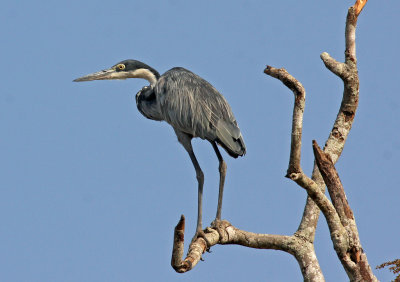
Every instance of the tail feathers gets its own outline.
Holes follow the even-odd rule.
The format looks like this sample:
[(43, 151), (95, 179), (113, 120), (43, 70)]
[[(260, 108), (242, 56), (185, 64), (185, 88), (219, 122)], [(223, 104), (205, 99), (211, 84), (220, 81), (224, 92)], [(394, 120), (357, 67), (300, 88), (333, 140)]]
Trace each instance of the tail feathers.
[(231, 122), (227, 122), (223, 120), (219, 120), (216, 127), (217, 142), (226, 150), (229, 155), (235, 158), (242, 156), (246, 153), (246, 149), (243, 138), (241, 134), (240, 130), (236, 125)]

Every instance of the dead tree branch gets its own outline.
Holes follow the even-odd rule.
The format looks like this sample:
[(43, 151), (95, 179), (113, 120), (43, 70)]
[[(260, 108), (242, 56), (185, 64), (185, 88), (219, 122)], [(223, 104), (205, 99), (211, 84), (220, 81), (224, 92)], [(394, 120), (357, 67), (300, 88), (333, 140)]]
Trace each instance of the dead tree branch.
[(313, 149), (317, 165), (326, 184), (331, 198), (338, 215), (339, 215), (342, 228), (346, 230), (348, 240), (346, 242), (332, 239), (337, 255), (350, 279), (350, 281), (377, 281), (367, 260), (367, 257), (362, 248), (354, 216), (352, 211), (348, 203), (344, 189), (334, 165), (328, 154), (324, 153), (319, 147), (315, 139), (313, 142)]
[[(327, 68), (333, 73), (342, 79), (344, 84), (344, 88), (342, 100), (338, 114), (323, 150), (328, 154), (334, 164), (337, 162), (342, 152), (349, 133), (352, 126), (358, 105), (359, 95), (359, 82), (357, 66), (355, 42), (355, 37), (357, 18), (367, 1), (365, 0), (357, 0), (353, 7), (349, 8), (346, 20), (345, 37), (346, 45), (345, 56), (345, 63), (341, 63), (332, 58), (329, 54), (325, 52), (321, 54), (321, 58)], [(312, 242), (314, 241), (315, 233), (319, 217), (319, 207), (308, 197), (301, 222), (297, 232)], [(315, 163), (311, 178), (320, 188), (323, 192), (325, 189), (325, 184)]]
[[(307, 177), (302, 170), (300, 162), (301, 156), (303, 117), (305, 105), (305, 90), (301, 83), (292, 76), (283, 68), (279, 69), (267, 66), (264, 72), (268, 75), (278, 79), (295, 94), (292, 124), (290, 158), (286, 176), (306, 190), (308, 195), (306, 204), (300, 224), (296, 232), (290, 236), (283, 235), (257, 234), (241, 230), (233, 226), (228, 221), (213, 222), (211, 226), (204, 230), (204, 236), (198, 238), (190, 244), (187, 256), (183, 260), (185, 219), (183, 215), (175, 229), (171, 265), (177, 272), (182, 273), (191, 270), (201, 259), (202, 254), (216, 244), (236, 244), (251, 248), (280, 250), (292, 254), (298, 262), (305, 281), (325, 281), (316, 256), (313, 243), (320, 209), (326, 218), (335, 250), (351, 281), (376, 281), (361, 246), (356, 225), (353, 214), (348, 204), (344, 190), (334, 166), (341, 154), (352, 125), (358, 104), (359, 94), (359, 82), (356, 62), (355, 35), (357, 19), (367, 0), (357, 0), (353, 7), (349, 7), (346, 23), (345, 37), (346, 41), (345, 63), (338, 62), (326, 53), (321, 53), (321, 58), (327, 68), (343, 80), (344, 84), (343, 96), (339, 111), (323, 151), (314, 143), (314, 148), (316, 160), (311, 178)], [(327, 184), (332, 203), (325, 194), (325, 186)]]
[(278, 69), (274, 68), (270, 66), (267, 66), (264, 73), (278, 79), (291, 90), (293, 91), (295, 97), (295, 101), (294, 105), (292, 122), (291, 145), (289, 165), (286, 176), (287, 178), (295, 177), (296, 174), (302, 173), (300, 162), (301, 158), (302, 131), (303, 123), (303, 117), (305, 105), (305, 90), (302, 84), (287, 72), (284, 68)]
[(305, 104), (305, 91), (301, 83), (299, 82), (284, 69), (277, 69), (269, 66), (263, 71), (269, 75), (282, 81), (288, 88), (292, 90), (295, 96), (292, 126), (291, 150), (288, 171), (286, 176), (298, 184), (298, 185), (306, 190), (309, 196), (317, 205), (321, 209), (327, 220), (328, 225), (334, 236), (332, 239), (342, 242), (347, 242), (347, 235), (343, 227), (340, 223), (340, 219), (333, 205), (315, 182), (304, 174), (301, 168), (300, 162), (301, 150), (302, 122)]
[(347, 226), (349, 220), (354, 219), (353, 213), (349, 205), (341, 182), (338, 174), (328, 154), (324, 153), (319, 147), (316, 141), (313, 139), (313, 146), (314, 154), (316, 161), (317, 165), (326, 184), (327, 185), (329, 194), (333, 204), (340, 218), (340, 220), (343, 226)]
[[(184, 223), (185, 219), (182, 215), (179, 222), (175, 229), (171, 265), (177, 272), (182, 273), (189, 271), (200, 261), (203, 253), (209, 248), (217, 244), (226, 245), (231, 244), (240, 245), (251, 248), (262, 249), (270, 249), (283, 251), (292, 254), (298, 262), (305, 281), (325, 281), (316, 256), (313, 245), (302, 238), (295, 235), (289, 236), (281, 235), (261, 234), (244, 231), (232, 226), (229, 222), (224, 220), (213, 225), (205, 230), (205, 238), (199, 238), (190, 245), (186, 258), (182, 260), (184, 241)], [(206, 241), (209, 243), (208, 247)]]

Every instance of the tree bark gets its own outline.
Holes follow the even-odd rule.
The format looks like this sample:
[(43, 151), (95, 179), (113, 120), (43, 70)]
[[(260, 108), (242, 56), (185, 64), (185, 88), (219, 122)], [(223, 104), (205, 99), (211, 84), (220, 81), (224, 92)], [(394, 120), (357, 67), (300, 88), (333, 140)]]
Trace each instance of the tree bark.
[[(345, 230), (347, 239), (346, 241), (341, 241), (332, 239), (336, 253), (351, 281), (377, 281), (368, 262), (366, 255), (363, 250), (360, 241), (357, 227), (355, 221), (354, 215), (348, 203), (343, 186), (333, 163), (328, 154), (324, 153), (319, 147), (315, 139), (313, 142), (313, 149), (317, 165), (326, 184), (335, 209), (340, 218), (340, 223)], [(333, 233), (331, 229), (331, 234)]]

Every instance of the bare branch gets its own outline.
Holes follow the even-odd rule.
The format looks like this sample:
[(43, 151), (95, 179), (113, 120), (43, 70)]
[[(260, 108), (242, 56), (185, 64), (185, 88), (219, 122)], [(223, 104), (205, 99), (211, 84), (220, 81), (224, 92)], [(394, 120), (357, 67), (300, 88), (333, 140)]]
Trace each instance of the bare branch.
[[(346, 23), (346, 63), (338, 62), (326, 53), (322, 53), (321, 57), (326, 67), (343, 80), (344, 84), (343, 100), (335, 123), (325, 147), (326, 154), (321, 151), (315, 141), (314, 150), (318, 165), (323, 172), (324, 180), (328, 186), (333, 204), (323, 194), (325, 184), (315, 164), (311, 180), (305, 176), (300, 167), (300, 159), (293, 158), (291, 153), (290, 161), (294, 161), (299, 169), (286, 175), (307, 190), (309, 196), (300, 226), (296, 233), (312, 242), (314, 236), (320, 208), (327, 220), (334, 247), (351, 281), (375, 281), (376, 279), (371, 270), (361, 246), (353, 214), (349, 206), (342, 186), (333, 164), (340, 156), (352, 124), (358, 104), (359, 84), (356, 62), (355, 43), (355, 28), (358, 14), (354, 11), (360, 11), (365, 4), (360, 5), (360, 0), (349, 10)], [(297, 94), (306, 92), (300, 92), (293, 81), (297, 81), (283, 69), (275, 69), (268, 67), (264, 72), (279, 79), (294, 92), (296, 97), (293, 117), (292, 136), (295, 128), (300, 129), (299, 139), (292, 138), (291, 150), (297, 149), (300, 158), (302, 125), (297, 125), (294, 118), (298, 104)], [(322, 170), (322, 166), (328, 169)], [(289, 168), (294, 167), (289, 164)], [(302, 109), (304, 110), (304, 103)]]
[(295, 98), (293, 113), (292, 125), (291, 142), (291, 147), (289, 165), (286, 177), (290, 177), (291, 174), (296, 173), (301, 173), (302, 171), (300, 163), (301, 157), (301, 140), (302, 136), (303, 116), (305, 105), (305, 90), (302, 84), (291, 75), (283, 68), (279, 69), (274, 68), (270, 66), (267, 66), (264, 73), (278, 79), (290, 89), (293, 91)]
[(207, 247), (206, 240), (210, 247), (219, 244), (233, 244), (240, 245), (251, 248), (262, 249), (269, 249), (280, 250), (292, 254), (298, 262), (304, 277), (308, 277), (304, 281), (325, 281), (316, 256), (313, 244), (305, 240), (296, 234), (292, 236), (264, 234), (259, 234), (241, 230), (233, 226), (227, 221), (221, 221), (213, 222), (212, 227), (208, 227), (204, 232), (204, 238), (198, 238), (190, 245), (186, 258), (182, 260), (184, 240), (184, 230), (185, 220), (183, 215), (175, 229), (174, 238), (174, 243), (171, 262), (172, 266), (177, 272), (182, 273), (189, 271), (201, 260), (201, 256), (206, 250)]
[[(326, 184), (334, 206), (340, 217), (342, 225), (344, 226), (348, 235), (348, 241), (332, 240), (339, 259), (344, 267), (351, 281), (377, 281), (368, 263), (366, 255), (362, 248), (358, 232), (353, 213), (348, 203), (342, 183), (332, 161), (329, 156), (320, 149), (315, 139), (313, 142), (313, 148), (317, 164), (319, 169)], [(331, 231), (331, 238), (332, 236), (332, 229)]]
[(324, 63), (327, 68), (331, 71), (338, 76), (342, 78), (347, 70), (347, 67), (345, 63), (338, 62), (327, 53), (325, 52), (323, 52), (320, 56)]
[[(346, 46), (346, 58), (345, 63), (340, 63), (335, 60), (325, 52), (321, 54), (321, 58), (328, 69), (341, 78), (344, 83), (344, 88), (342, 102), (338, 114), (324, 148), (324, 152), (328, 154), (334, 164), (337, 162), (342, 152), (353, 122), (358, 105), (359, 97), (359, 81), (356, 60), (355, 38), (356, 24), (358, 14), (354, 11), (361, 11), (367, 1), (363, 0), (357, 0), (355, 5), (349, 8), (346, 23), (346, 30), (345, 34)], [(300, 224), (297, 232), (303, 236), (308, 238), (312, 242), (314, 238), (319, 216), (319, 209), (312, 200), (308, 198), (303, 214), (302, 220)], [(311, 179), (316, 182), (323, 192), (325, 188), (325, 184), (315, 163)]]
[(297, 80), (284, 69), (283, 68), (279, 69), (268, 66), (263, 72), (282, 81), (288, 88), (292, 90), (295, 96), (295, 100), (293, 113), (291, 147), (291, 151), (288, 171), (286, 176), (295, 182), (307, 191), (308, 195), (322, 211), (326, 218), (330, 231), (331, 229), (332, 240), (338, 242), (338, 246), (346, 247), (339, 250), (342, 254), (346, 254), (348, 240), (346, 231), (343, 227), (335, 208), (323, 192), (316, 182), (306, 176), (303, 172), (300, 165), (301, 149), (302, 123), (305, 104), (305, 90), (301, 83)]
[(184, 235), (185, 219), (183, 215), (175, 228), (174, 235), (174, 242), (172, 254), (171, 265), (177, 272), (182, 273), (191, 270), (201, 259), (202, 255), (207, 249), (217, 244), (235, 244), (258, 249), (272, 249), (290, 252), (290, 245), (291, 236), (260, 234), (243, 231), (236, 228), (227, 221), (219, 221), (213, 224), (211, 228), (209, 227), (204, 230), (204, 238), (200, 237), (191, 243), (186, 258), (182, 260), (184, 245)]
[(316, 182), (306, 176), (303, 172), (300, 165), (302, 125), (305, 102), (305, 90), (301, 83), (297, 80), (284, 69), (283, 68), (279, 69), (268, 66), (263, 72), (282, 81), (286, 86), (292, 90), (295, 96), (295, 100), (293, 113), (291, 147), (291, 151), (288, 171), (286, 176), (295, 182), (307, 191), (308, 195), (322, 211), (326, 218), (331, 234), (332, 240), (336, 242), (336, 246), (340, 247), (339, 252), (344, 255), (347, 251), (348, 239), (347, 234), (341, 223), (340, 218), (335, 208), (323, 192)]
[(357, 0), (355, 4), (351, 7), (349, 8), (347, 16), (346, 25), (345, 35), (346, 39), (346, 53), (345, 51), (346, 59), (346, 63), (349, 61), (356, 63), (356, 53), (355, 34), (357, 21), (358, 17), (368, 0)]
[(341, 222), (343, 226), (348, 226), (348, 219), (354, 220), (354, 216), (352, 211), (349, 205), (341, 182), (338, 174), (328, 154), (324, 153), (319, 147), (316, 141), (313, 139), (313, 148), (316, 162), (326, 185), (333, 204), (340, 218)]
[(313, 244), (305, 240), (296, 234), (292, 236), (275, 235), (265, 234), (259, 234), (240, 230), (232, 226), (225, 229), (226, 238), (230, 239), (223, 244), (239, 244), (247, 247), (263, 249), (272, 249), (284, 251), (293, 255), (296, 259), (298, 263), (305, 281), (325, 281), (324, 277), (319, 265), (315, 252)]
[[(171, 262), (172, 267), (179, 273), (183, 273), (188, 271), (192, 269), (201, 259), (202, 254), (207, 250), (207, 244), (204, 238), (199, 237), (190, 245), (187, 257), (183, 260), (182, 260), (184, 249), (184, 240), (185, 218), (182, 214), (181, 217), (174, 231), (174, 241)], [(212, 240), (212, 235), (208, 234), (205, 236), (210, 237), (209, 242), (215, 244), (219, 241)]]
[(227, 221), (221, 221), (218, 225), (213, 227), (218, 230), (220, 237), (219, 244), (235, 244), (258, 249), (270, 249), (279, 250), (287, 252), (292, 253), (292, 249), (291, 245), (293, 244), (293, 237), (291, 236), (280, 235), (264, 234), (255, 233), (241, 230), (233, 226)]
[[(342, 254), (342, 255), (346, 254), (349, 239), (346, 231), (342, 224), (339, 216), (335, 208), (326, 196), (321, 190), (319, 186), (311, 179), (304, 175), (304, 173), (301, 173), (291, 180), (293, 180), (300, 186), (306, 189), (308, 195), (321, 210), (325, 217), (330, 231), (332, 242), (333, 240), (336, 251)], [(295, 233), (299, 234), (298, 232)]]

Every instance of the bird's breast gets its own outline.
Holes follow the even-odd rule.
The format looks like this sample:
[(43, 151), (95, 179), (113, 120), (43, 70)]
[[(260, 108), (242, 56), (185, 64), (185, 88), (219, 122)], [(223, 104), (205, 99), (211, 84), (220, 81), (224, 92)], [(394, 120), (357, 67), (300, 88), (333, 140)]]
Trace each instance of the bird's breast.
[(163, 120), (158, 101), (155, 92), (153, 88), (148, 86), (144, 86), (136, 95), (136, 101), (137, 107), (140, 113), (146, 117), (146, 118), (154, 120), (159, 120), (157, 121)]

